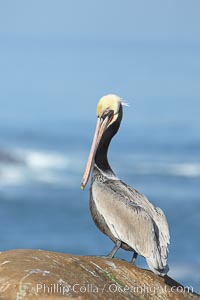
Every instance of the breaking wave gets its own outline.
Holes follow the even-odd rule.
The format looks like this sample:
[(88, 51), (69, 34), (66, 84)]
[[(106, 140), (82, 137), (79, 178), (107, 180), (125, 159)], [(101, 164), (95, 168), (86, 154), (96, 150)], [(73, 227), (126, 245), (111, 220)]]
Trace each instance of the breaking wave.
[[(10, 152), (0, 151), (0, 186), (14, 185), (16, 186), (30, 184), (47, 184), (55, 186), (72, 187), (79, 186), (85, 162), (87, 158), (87, 154), (78, 152), (77, 153), (71, 152), (70, 153), (49, 151), (40, 151), (33, 149), (14, 149)], [(200, 163), (196, 162), (166, 163), (143, 161), (132, 160), (131, 164), (127, 165), (126, 157), (124, 157), (124, 161), (117, 162), (118, 173), (139, 176), (170, 176), (192, 178), (200, 177)]]
[[(171, 163), (147, 162), (144, 163), (140, 162), (142, 163), (137, 163), (132, 166), (132, 172), (134, 172), (134, 174), (141, 175), (161, 175), (165, 176), (186, 177), (200, 177), (200, 163), (192, 162)], [(130, 167), (129, 170), (130, 172)]]
[[(61, 153), (45, 151), (30, 150), (13, 150), (9, 155), (0, 155), (0, 186), (13, 185), (17, 186), (21, 185), (30, 184), (46, 184), (62, 186), (70, 187), (77, 184), (77, 157), (71, 154), (65, 155)], [(7, 156), (10, 156), (8, 161)]]

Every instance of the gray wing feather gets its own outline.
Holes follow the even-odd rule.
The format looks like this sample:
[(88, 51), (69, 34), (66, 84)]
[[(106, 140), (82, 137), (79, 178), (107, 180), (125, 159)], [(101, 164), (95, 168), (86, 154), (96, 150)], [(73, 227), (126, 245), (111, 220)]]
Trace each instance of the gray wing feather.
[(143, 207), (148, 213), (154, 221), (155, 222), (158, 229), (158, 237), (161, 253), (162, 260), (164, 265), (166, 265), (167, 261), (168, 251), (168, 246), (170, 242), (170, 237), (168, 224), (165, 216), (163, 212), (160, 208), (154, 206), (146, 197), (146, 196), (138, 192), (138, 191), (122, 182), (122, 183), (128, 190), (130, 194), (129, 197), (130, 197), (130, 201), (132, 201), (138, 205)]
[(149, 214), (146, 210), (147, 204), (142, 208), (140, 197), (135, 201), (135, 198), (131, 190), (126, 187), (121, 181), (116, 181), (110, 180), (105, 183), (98, 182), (94, 182), (92, 188), (93, 199), (100, 214), (102, 214), (110, 230), (115, 237), (132, 247), (137, 252), (145, 257), (153, 260), (154, 269), (163, 269), (163, 264), (159, 250), (158, 242), (155, 223), (152, 217), (153, 213)]

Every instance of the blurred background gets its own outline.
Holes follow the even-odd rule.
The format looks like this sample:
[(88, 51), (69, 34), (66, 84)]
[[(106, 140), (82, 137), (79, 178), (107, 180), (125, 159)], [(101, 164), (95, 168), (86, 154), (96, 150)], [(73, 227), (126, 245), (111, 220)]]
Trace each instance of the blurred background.
[[(112, 142), (109, 159), (112, 167), (120, 178), (147, 195), (152, 202), (163, 209), (169, 222), (171, 233), (171, 241), (169, 257), (170, 276), (188, 286), (192, 286), (198, 292), (200, 287), (200, 233), (200, 102), (200, 2), (179, 0), (157, 1), (110, 0), (60, 1), (12, 1), (8, 0), (0, 3), (0, 250), (23, 248), (37, 248), (83, 255), (103, 255), (108, 253), (113, 245), (109, 239), (98, 231), (90, 217), (88, 199), (88, 187), (83, 193), (80, 189), (80, 182), (89, 151), (96, 121), (96, 105), (100, 97), (108, 93), (116, 93), (129, 103), (131, 107), (124, 107), (124, 116), (120, 131)], [(133, 254), (120, 250), (117, 256), (129, 260)], [(137, 265), (147, 267), (144, 258), (139, 258)]]

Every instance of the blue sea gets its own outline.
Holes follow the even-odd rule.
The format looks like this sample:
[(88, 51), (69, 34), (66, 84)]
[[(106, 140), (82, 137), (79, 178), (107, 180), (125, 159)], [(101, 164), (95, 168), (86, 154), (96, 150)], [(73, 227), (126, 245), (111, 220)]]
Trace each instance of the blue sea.
[[(170, 42), (154, 43), (133, 42), (125, 39), (122, 44), (117, 41), (81, 40), (7, 38), (3, 37), (0, 52), (1, 73), (0, 128), (0, 251), (21, 248), (45, 249), (82, 255), (105, 255), (110, 251), (113, 245), (109, 239), (98, 231), (91, 218), (89, 210), (89, 184), (85, 191), (80, 191), (80, 183), (91, 144), (96, 121), (96, 105), (100, 97), (108, 93), (116, 93), (129, 103), (129, 107), (124, 107), (124, 115), (120, 130), (111, 143), (109, 154), (109, 161), (117, 176), (143, 193), (156, 205), (163, 209), (169, 222), (171, 237), (169, 256), (170, 276), (187, 286), (191, 286), (195, 291), (200, 292), (200, 220), (200, 106), (199, 95), (200, 45)], [(130, 261), (131, 253), (120, 250), (116, 256)], [(137, 264), (142, 267), (147, 268), (144, 258), (139, 258)]]

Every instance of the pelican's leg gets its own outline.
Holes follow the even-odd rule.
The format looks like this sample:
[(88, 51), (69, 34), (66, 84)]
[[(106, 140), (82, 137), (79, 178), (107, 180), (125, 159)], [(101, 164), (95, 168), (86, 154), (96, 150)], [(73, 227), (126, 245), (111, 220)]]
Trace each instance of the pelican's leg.
[(133, 256), (131, 262), (131, 263), (135, 265), (136, 263), (137, 258), (138, 254), (136, 251), (134, 251)]
[(108, 255), (109, 258), (113, 258), (116, 253), (121, 246), (121, 241), (119, 240), (117, 240), (115, 245), (113, 249), (112, 250)]

